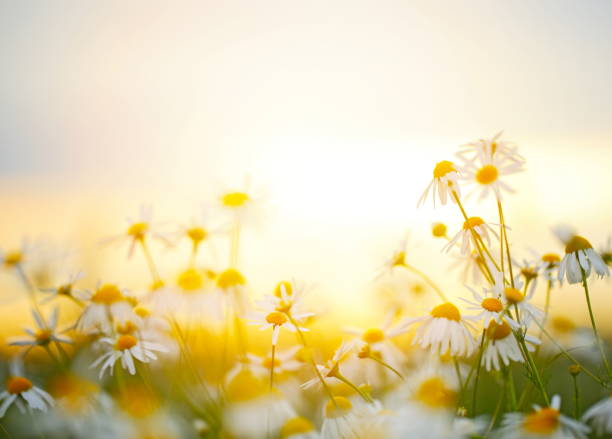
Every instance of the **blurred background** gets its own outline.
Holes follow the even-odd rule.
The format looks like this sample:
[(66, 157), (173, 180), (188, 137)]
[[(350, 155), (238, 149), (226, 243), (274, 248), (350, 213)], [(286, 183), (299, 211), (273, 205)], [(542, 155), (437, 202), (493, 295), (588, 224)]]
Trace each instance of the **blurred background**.
[[(370, 306), (376, 270), (410, 230), (408, 259), (428, 273), (453, 296), (466, 293), (456, 271), (448, 271), (453, 259), (439, 252), (443, 244), (429, 233), (431, 222), (444, 221), (452, 234), (462, 223), (454, 206), (415, 208), (418, 198), (430, 180), (434, 162), (452, 157), (458, 145), (505, 130), (504, 138), (517, 142), (527, 160), (527, 172), (508, 179), (518, 193), (505, 198), (506, 212), (515, 257), (529, 256), (529, 248), (544, 252), (562, 250), (549, 228), (559, 222), (572, 224), (596, 246), (603, 245), (611, 230), (612, 94), (612, 2), (575, 0), (438, 2), (422, 1), (206, 1), (160, 2), (148, 1), (1, 2), (0, 11), (0, 249), (17, 247), (23, 238), (42, 239), (72, 256), (64, 271), (86, 270), (85, 287), (105, 279), (140, 290), (150, 281), (141, 253), (127, 261), (126, 250), (100, 245), (102, 239), (125, 231), (125, 216), (136, 216), (141, 204), (153, 205), (156, 219), (170, 227), (199, 217), (202, 206), (214, 204), (225, 187), (240, 187), (248, 177), (261, 205), (256, 219), (243, 232), (241, 265), (255, 296), (271, 291), (277, 280), (294, 277), (313, 285), (312, 295), (323, 309), (339, 310), (338, 324), (355, 324), (376, 318)], [(11, 273), (1, 272), (0, 295), (4, 334), (24, 325), (25, 295)], [(567, 287), (553, 298), (553, 310), (587, 321), (580, 286)], [(156, 257), (166, 277), (175, 276), (188, 253), (188, 247), (170, 252), (155, 247)], [(228, 243), (221, 237), (205, 256), (206, 263), (224, 269)], [(612, 307), (610, 283), (598, 280), (593, 287), (597, 311)], [(495, 205), (471, 202), (469, 211), (495, 223)]]

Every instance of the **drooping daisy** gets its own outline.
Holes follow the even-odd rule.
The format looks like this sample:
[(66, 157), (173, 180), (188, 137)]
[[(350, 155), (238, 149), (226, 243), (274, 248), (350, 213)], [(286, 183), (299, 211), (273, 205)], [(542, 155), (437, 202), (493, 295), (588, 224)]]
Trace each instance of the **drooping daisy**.
[(612, 394), (611, 394), (589, 408), (582, 417), (582, 421), (592, 426), (597, 435), (604, 436), (602, 435), (612, 433)]
[(433, 178), (418, 201), (417, 207), (423, 205), (431, 188), (432, 191), (432, 199), (435, 208), (436, 196), (436, 191), (442, 205), (445, 205), (450, 191), (450, 196), (451, 200), (455, 201), (455, 196), (460, 198), (460, 190), (458, 182), (459, 177), (459, 173), (454, 163), (447, 161), (441, 161), (436, 164), (433, 171)]
[(456, 155), (464, 161), (472, 161), (477, 158), (482, 161), (495, 156), (499, 160), (517, 163), (525, 163), (525, 158), (518, 153), (518, 147), (512, 142), (501, 140), (500, 139), (504, 131), (499, 131), (493, 138), (487, 139), (479, 139), (460, 146), (460, 150)]
[[(338, 349), (334, 353), (332, 359), (328, 361), (325, 365), (316, 365), (317, 368), (320, 374), (326, 382), (334, 378), (338, 378), (340, 374), (340, 365), (347, 360), (354, 350), (355, 346), (353, 342), (347, 342), (343, 341)], [(320, 385), (321, 383), (318, 377), (312, 379), (305, 382), (300, 386), (304, 389)]]
[(25, 332), (32, 338), (28, 339), (16, 339), (9, 342), (9, 345), (16, 346), (29, 346), (28, 350), (36, 346), (47, 347), (51, 342), (71, 344), (73, 340), (60, 336), (56, 332), (59, 314), (59, 308), (56, 307), (52, 312), (48, 323), (46, 323), (43, 317), (36, 310), (32, 310), (32, 315), (38, 329), (32, 329), (26, 328)]
[(565, 276), (569, 283), (573, 284), (581, 282), (583, 275), (587, 278), (591, 275), (591, 268), (600, 277), (609, 276), (610, 272), (606, 264), (602, 258), (593, 248), (588, 240), (578, 235), (574, 235), (566, 244), (564, 257), (560, 264), (558, 278), (561, 282)]
[(468, 323), (468, 319), (461, 316), (459, 309), (453, 303), (447, 302), (433, 308), (427, 317), (409, 318), (405, 320), (406, 325), (411, 325), (416, 323), (420, 323), (412, 343), (417, 344), (426, 349), (428, 348), (435, 352), (442, 354), (449, 353), (454, 356), (469, 356), (473, 351), (475, 347), (475, 341), (470, 330), (472, 326)]
[(489, 154), (483, 153), (470, 160), (465, 160), (461, 169), (462, 179), (476, 184), (475, 190), (480, 190), (480, 200), (484, 199), (490, 192), (493, 192), (497, 200), (501, 202), (502, 196), (502, 190), (511, 193), (515, 191), (500, 178), (523, 171), (523, 161), (508, 161), (502, 156), (498, 154)]
[(108, 319), (121, 321), (132, 320), (137, 320), (131, 305), (125, 295), (125, 291), (120, 289), (116, 284), (107, 283), (99, 286), (94, 293), (87, 292), (87, 304), (77, 322), (77, 328), (87, 331), (93, 329), (97, 329), (103, 332), (108, 332), (114, 323)]
[(54, 405), (54, 400), (48, 393), (36, 386), (27, 378), (23, 376), (23, 371), (20, 364), (14, 361), (11, 365), (11, 375), (6, 383), (6, 390), (0, 393), (0, 418), (4, 417), (7, 411), (14, 402), (22, 414), (25, 413), (26, 409), (46, 411)]
[[(504, 320), (499, 323), (493, 320), (487, 325), (486, 335), (489, 342), (483, 354), (483, 360), (487, 371), (493, 370), (500, 370), (501, 362), (506, 366), (510, 365), (510, 361), (521, 362), (525, 362), (517, 341), (512, 332), (511, 326)], [(527, 348), (530, 352), (536, 351), (534, 345), (538, 345), (542, 342), (535, 337), (528, 335), (524, 335)]]
[[(461, 230), (443, 247), (443, 251), (449, 252), (461, 239), (460, 250), (462, 255), (466, 255), (472, 253), (472, 245), (475, 249), (480, 245), (479, 242), (481, 240), (486, 243), (489, 248), (491, 245), (490, 233), (497, 239), (499, 239), (497, 234), (491, 225), (497, 225), (492, 223), (485, 223), (483, 219), (479, 217), (469, 217), (464, 223)], [(475, 238), (474, 233), (481, 239), (477, 242), (474, 242)]]
[(135, 336), (130, 334), (123, 334), (114, 338), (106, 337), (101, 338), (100, 342), (108, 346), (109, 350), (92, 363), (90, 367), (94, 368), (102, 365), (99, 375), (101, 380), (108, 368), (113, 376), (113, 369), (117, 360), (121, 360), (121, 364), (122, 368), (127, 369), (133, 376), (136, 372), (135, 359), (141, 362), (147, 363), (158, 358), (155, 352), (167, 352), (167, 348), (161, 344), (139, 339)]
[(53, 288), (41, 288), (40, 291), (48, 295), (40, 303), (46, 303), (60, 297), (64, 297), (69, 299), (82, 306), (81, 298), (88, 293), (84, 290), (75, 289), (75, 283), (84, 277), (84, 272), (79, 272), (69, 276), (66, 282), (59, 285)]
[(550, 407), (541, 407), (534, 404), (534, 411), (528, 414), (518, 413), (509, 413), (505, 414), (498, 432), (500, 439), (541, 439), (545, 438), (560, 439), (586, 439), (589, 432), (590, 428), (580, 422), (570, 418), (560, 413), (561, 399), (556, 395), (552, 397)]

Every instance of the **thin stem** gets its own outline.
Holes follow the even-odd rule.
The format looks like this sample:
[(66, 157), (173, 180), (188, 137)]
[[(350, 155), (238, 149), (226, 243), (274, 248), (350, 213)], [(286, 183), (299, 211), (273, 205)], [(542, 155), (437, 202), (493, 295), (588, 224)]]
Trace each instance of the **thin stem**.
[(611, 370), (606, 356), (604, 350), (602, 342), (599, 336), (591, 304), (590, 297), (586, 275), (585, 271), (579, 263), (582, 276), (582, 281), (585, 292), (586, 300), (593, 331), (602, 359), (604, 366), (609, 377), (612, 377), (612, 370)]
[(518, 333), (518, 331), (513, 331), (513, 333), (525, 360), (531, 370), (531, 374), (535, 380), (538, 388), (547, 406), (549, 406), (550, 402), (548, 394), (543, 383), (540, 375), (536, 365), (532, 357), (524, 340), (523, 335)]
[(374, 355), (371, 355), (366, 358), (369, 358), (375, 361), (384, 367), (389, 369), (390, 370), (400, 378), (400, 379), (405, 380), (405, 379), (401, 373), (393, 367), (379, 358)]
[(577, 375), (573, 374), (572, 374), (574, 393), (574, 418), (576, 419), (580, 419), (581, 408), (580, 407), (580, 392), (579, 387), (577, 381)]
[(447, 302), (448, 300), (445, 295), (442, 291), (432, 279), (423, 272), (417, 269), (411, 265), (404, 263), (404, 267), (415, 274), (419, 276), (428, 284), (435, 290), (438, 295), (442, 300), (442, 301)]
[(476, 370), (476, 376), (474, 382), (473, 394), (472, 405), (472, 414), (476, 415), (477, 400), (478, 386), (481, 368), (483, 351), (484, 349), (484, 341), (486, 333), (486, 329), (483, 329), (478, 357), (477, 361)]
[(270, 389), (272, 392), (273, 387), (274, 375), (275, 357), (276, 345), (272, 343), (271, 352), (271, 357), (270, 376)]
[(463, 390), (463, 381), (461, 373), (459, 364), (456, 358), (454, 356), (453, 358), (453, 362), (454, 364), (457, 377), (459, 383), (459, 387), (462, 392)]
[(552, 287), (552, 280), (548, 280), (545, 299), (544, 316), (542, 320), (542, 328), (539, 337), (540, 338), (542, 337), (543, 329), (546, 325), (549, 316), (550, 300), (550, 295)]
[(341, 374), (341, 373), (338, 372), (333, 376), (338, 379), (342, 382), (346, 384), (350, 387), (362, 397), (366, 402), (371, 403), (373, 402), (371, 398), (368, 395), (363, 392), (353, 383)]
[(512, 260), (510, 255), (510, 251), (508, 242), (507, 233), (504, 216), (501, 201), (498, 200), (498, 211), (502, 230), (503, 238), (505, 244), (508, 263), (510, 281), (513, 288), (514, 288), (514, 279), (512, 265)]
[(148, 266), (152, 276), (154, 282), (157, 283), (161, 282), (161, 277), (160, 277), (148, 246), (144, 238), (137, 239), (140, 244)]

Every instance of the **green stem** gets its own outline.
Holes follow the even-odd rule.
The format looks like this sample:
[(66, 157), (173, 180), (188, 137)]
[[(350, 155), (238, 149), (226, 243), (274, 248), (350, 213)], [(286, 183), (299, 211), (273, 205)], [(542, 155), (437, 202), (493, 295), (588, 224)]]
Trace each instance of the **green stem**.
[(579, 387), (577, 381), (577, 375), (572, 374), (574, 391), (574, 418), (576, 419), (580, 419), (580, 415), (581, 411), (580, 406), (580, 394)]
[(603, 346), (602, 342), (599, 336), (591, 304), (590, 297), (586, 275), (584, 269), (580, 266), (582, 277), (582, 281), (585, 292), (586, 300), (593, 331), (596, 342), (599, 349), (604, 366), (609, 377), (612, 378), (612, 371), (608, 362)]

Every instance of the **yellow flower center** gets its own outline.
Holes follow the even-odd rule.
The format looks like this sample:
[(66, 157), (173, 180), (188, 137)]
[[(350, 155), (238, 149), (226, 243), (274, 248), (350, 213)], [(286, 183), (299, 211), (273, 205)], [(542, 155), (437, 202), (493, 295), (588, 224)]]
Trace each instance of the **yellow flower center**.
[(510, 287), (506, 287), (508, 288), (505, 288), (504, 293), (506, 298), (510, 303), (515, 304), (519, 303), (524, 300), (524, 296), (521, 291), (515, 288)]
[(189, 228), (186, 232), (187, 237), (191, 239), (192, 240), (194, 244), (198, 244), (206, 239), (206, 238), (208, 234), (206, 230), (201, 227), (191, 227), (193, 228)]
[(177, 285), (184, 291), (192, 291), (201, 289), (203, 287), (204, 281), (203, 275), (197, 270), (194, 268), (189, 268), (179, 274), (177, 281)]
[(362, 336), (362, 338), (366, 343), (371, 344), (383, 341), (385, 338), (384, 332), (382, 330), (375, 328), (370, 329), (366, 330)]
[(392, 265), (393, 267), (400, 266), (404, 266), (406, 265), (405, 260), (405, 256), (406, 256), (404, 251), (400, 251), (396, 253), (395, 253), (392, 260)]
[(281, 292), (283, 287), (284, 287), (285, 293), (287, 296), (292, 296), (293, 292), (293, 288), (291, 282), (287, 281), (280, 281), (276, 286), (274, 290), (274, 295), (279, 298), (283, 297), (282, 296)]
[(422, 294), (426, 291), (424, 285), (420, 283), (414, 283), (416, 284), (412, 285), (410, 291), (414, 294), (418, 296)]
[(123, 323), (120, 323), (116, 325), (116, 329), (119, 334), (127, 335), (132, 334), (136, 332), (138, 328), (135, 324), (128, 320)]
[(233, 287), (240, 286), (246, 284), (245, 279), (241, 273), (237, 269), (229, 268), (218, 275), (216, 282), (218, 287), (222, 289), (227, 289)]
[(95, 303), (107, 305), (111, 305), (115, 303), (120, 301), (125, 300), (124, 296), (116, 285), (112, 284), (104, 284), (98, 289), (91, 299), (91, 301)]
[(296, 418), (289, 419), (282, 427), (280, 431), (280, 438), (285, 439), (295, 435), (305, 434), (314, 431), (314, 425), (307, 419), (303, 417), (294, 417)]
[(449, 161), (441, 161), (436, 164), (433, 173), (434, 178), (437, 179), (444, 177), (446, 175), (451, 172), (456, 172), (456, 170), (453, 163)]
[(475, 227), (483, 225), (484, 223), (483, 219), (479, 217), (470, 217), (465, 221), (463, 225), (463, 229), (466, 230), (472, 229)]
[(15, 376), (8, 379), (7, 384), (7, 391), (11, 394), (19, 394), (27, 391), (31, 389), (33, 385), (31, 381), (24, 377)]
[(279, 367), (281, 364), (280, 360), (277, 358), (273, 359), (275, 360), (273, 362), (271, 357), (266, 357), (265, 359), (264, 357), (262, 364), (264, 368), (271, 369), (273, 364), (275, 368)]
[(497, 180), (499, 174), (498, 170), (495, 166), (491, 165), (485, 165), (477, 171), (475, 177), (478, 183), (485, 185), (491, 184)]
[(459, 309), (456, 306), (449, 302), (437, 306), (431, 310), (431, 316), (435, 318), (444, 318), (450, 320), (456, 321), (460, 321), (461, 317)]
[(244, 206), (250, 199), (249, 195), (243, 192), (232, 192), (226, 194), (222, 196), (221, 201), (224, 206), (231, 208), (238, 208)]
[(530, 267), (526, 267), (521, 269), (521, 273), (523, 277), (527, 280), (531, 280), (535, 279), (538, 275), (534, 268)]
[(432, 235), (435, 237), (445, 237), (447, 233), (447, 228), (445, 224), (441, 223), (434, 223), (432, 226)]
[(575, 235), (567, 242), (565, 250), (566, 254), (574, 253), (580, 250), (584, 250), (592, 248), (592, 246), (588, 240), (581, 236)]
[(551, 434), (556, 431), (559, 425), (559, 418), (560, 414), (558, 410), (551, 408), (543, 408), (526, 416), (523, 422), (523, 428), (530, 433), (541, 434)]
[(128, 334), (126, 334), (119, 337), (116, 342), (116, 349), (122, 351), (133, 348), (138, 343), (137, 338), (133, 336)]
[(44, 345), (48, 344), (51, 340), (51, 337), (53, 333), (52, 330), (48, 329), (40, 329), (42, 330), (38, 330), (35, 334), (35, 339), (38, 344)]
[(4, 258), (4, 262), (5, 266), (9, 267), (13, 267), (19, 264), (23, 261), (23, 254), (21, 251), (15, 250), (17, 251), (11, 251), (6, 253)]
[(57, 294), (59, 295), (70, 296), (72, 291), (72, 285), (70, 284), (63, 284), (65, 285), (60, 285), (57, 289)]
[(241, 369), (231, 380), (228, 384), (226, 390), (226, 395), (229, 401), (234, 402), (242, 402), (254, 399), (266, 393), (268, 387), (265, 381), (257, 377), (248, 369)]
[(561, 259), (559, 255), (554, 253), (547, 253), (543, 255), (542, 254), (541, 260), (549, 264), (554, 264), (558, 263), (562, 260)]
[(352, 408), (352, 404), (348, 398), (340, 396), (335, 396), (332, 401), (331, 398), (327, 403), (325, 409), (325, 416), (328, 418), (335, 418), (343, 416), (349, 412)]
[(493, 312), (501, 312), (503, 309), (503, 305), (501, 301), (499, 299), (495, 298), (490, 298), (490, 297), (484, 299), (481, 304), (482, 308), (483, 308), (488, 311)]
[(271, 311), (266, 317), (266, 321), (271, 324), (278, 326), (285, 324), (288, 320), (287, 316), (283, 313), (278, 311)]
[(433, 408), (443, 408), (452, 407), (456, 404), (457, 392), (447, 387), (444, 381), (439, 377), (432, 377), (422, 382), (415, 393), (415, 398), (422, 403)]
[(559, 333), (565, 334), (573, 332), (577, 328), (574, 322), (568, 318), (563, 316), (556, 316), (551, 319), (551, 323), (553, 330)]
[(150, 291), (154, 291), (162, 288), (165, 286), (165, 282), (162, 280), (157, 280), (153, 282), (150, 287)]
[(142, 318), (146, 318), (150, 316), (151, 314), (150, 310), (142, 306), (138, 306), (133, 309), (133, 310), (135, 314)]
[(495, 340), (499, 340), (503, 339), (507, 337), (511, 334), (512, 330), (508, 323), (504, 321), (500, 324), (496, 323), (495, 321), (491, 321), (487, 329), (487, 334), (490, 339)]
[(137, 222), (139, 223), (134, 223), (129, 226), (127, 233), (131, 237), (136, 240), (144, 240), (145, 235), (149, 228), (148, 224), (144, 222)]

